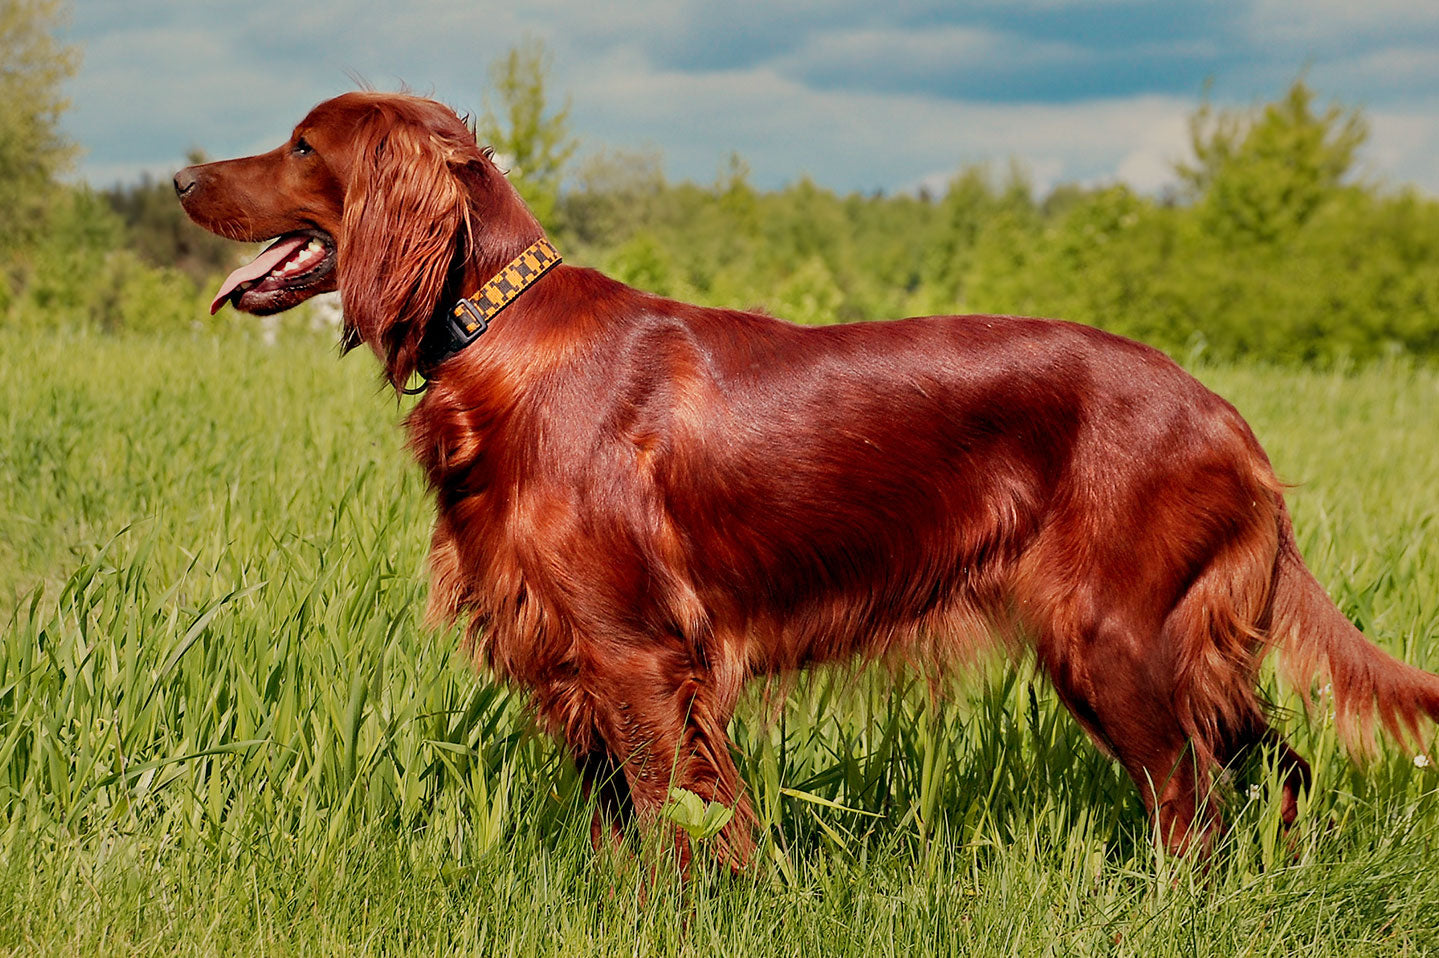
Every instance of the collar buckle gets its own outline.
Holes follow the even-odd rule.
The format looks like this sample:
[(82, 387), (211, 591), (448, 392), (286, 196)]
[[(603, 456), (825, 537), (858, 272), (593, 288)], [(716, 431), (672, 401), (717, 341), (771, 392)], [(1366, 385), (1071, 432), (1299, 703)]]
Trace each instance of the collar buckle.
[(496, 315), (562, 260), (559, 253), (549, 241), (542, 237), (516, 257), (472, 295), (457, 300), (451, 308), (430, 325), (421, 344), (422, 359), (418, 372), (427, 381), (416, 389), (401, 388), (407, 395), (421, 392), (427, 387), (429, 374), (442, 363), (467, 347), (487, 331)]
[(455, 351), (461, 350), (487, 331), (489, 327), (489, 320), (479, 306), (472, 299), (464, 298), (457, 302), (449, 315), (447, 324), (449, 328), (451, 341), (449, 345), (450, 350)]

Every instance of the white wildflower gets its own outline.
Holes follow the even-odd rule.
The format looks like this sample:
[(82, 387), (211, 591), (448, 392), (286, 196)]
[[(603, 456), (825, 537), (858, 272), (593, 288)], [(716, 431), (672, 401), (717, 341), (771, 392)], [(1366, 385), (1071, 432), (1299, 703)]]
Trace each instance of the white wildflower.
[(1426, 768), (1431, 765), (1431, 761), (1428, 755), (1423, 753), (1414, 755), (1414, 765), (1419, 768)]
[(343, 312), (338, 293), (331, 292), (318, 295), (308, 301), (310, 319), (309, 326), (312, 331), (320, 333), (334, 332), (340, 330), (343, 324)]

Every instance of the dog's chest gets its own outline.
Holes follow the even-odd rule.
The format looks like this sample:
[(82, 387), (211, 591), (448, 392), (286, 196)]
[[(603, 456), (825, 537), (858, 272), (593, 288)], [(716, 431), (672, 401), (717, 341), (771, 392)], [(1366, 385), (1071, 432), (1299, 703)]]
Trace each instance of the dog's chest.
[(406, 420), (410, 448), (441, 501), (474, 495), (491, 485), (495, 472), (503, 467), (506, 451), (504, 416), (498, 415), (498, 404), (465, 393), (431, 393), (411, 411)]

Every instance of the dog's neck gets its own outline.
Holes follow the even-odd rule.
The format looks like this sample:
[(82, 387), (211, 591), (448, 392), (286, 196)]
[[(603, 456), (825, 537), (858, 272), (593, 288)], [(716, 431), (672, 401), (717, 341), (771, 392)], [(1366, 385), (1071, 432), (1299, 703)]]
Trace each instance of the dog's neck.
[[(487, 331), (491, 322), (561, 260), (560, 253), (543, 235), (477, 286), (474, 292), (456, 299), (449, 307), (438, 310), (430, 319), (419, 347), (416, 370), (428, 381), (440, 365), (469, 346)], [(424, 391), (425, 385), (412, 389), (402, 387), (402, 391), (411, 394)], [(471, 279), (465, 286), (474, 285)]]
[(457, 172), (465, 201), (443, 290), (424, 326), (401, 334), (400, 342), (410, 345), (380, 353), (386, 357), (387, 378), (405, 393), (421, 392), (426, 387), (403, 388), (416, 371), (428, 378), (459, 344), (468, 345), (474, 338), (456, 334), (454, 310), (458, 302), (480, 293), (537, 242), (546, 241), (544, 230), (507, 178), (487, 157), (477, 157)]

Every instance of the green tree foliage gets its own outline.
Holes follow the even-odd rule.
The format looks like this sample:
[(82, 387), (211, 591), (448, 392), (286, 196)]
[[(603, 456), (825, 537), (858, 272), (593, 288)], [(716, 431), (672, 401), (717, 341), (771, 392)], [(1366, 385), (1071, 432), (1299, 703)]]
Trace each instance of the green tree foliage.
[(1057, 315), (1101, 326), (1154, 344), (1182, 357), (1196, 355), (1319, 363), (1402, 354), (1439, 356), (1439, 204), (1412, 191), (1393, 193), (1351, 181), (1354, 163), (1367, 131), (1361, 114), (1336, 107), (1315, 111), (1313, 94), (1301, 80), (1278, 101), (1255, 111), (1225, 113), (1202, 107), (1191, 124), (1196, 161), (1177, 168), (1188, 188), (1182, 202), (1166, 205), (1119, 188), (1068, 192), (1046, 215), (1006, 228), (994, 216), (980, 235), (962, 294), (967, 308)]
[(544, 84), (552, 58), (541, 41), (532, 38), (513, 48), (490, 68), (490, 76), (493, 92), (498, 99), (499, 115), (487, 95), (485, 112), (477, 127), (478, 139), (496, 149), (501, 161), (508, 166), (511, 179), (542, 222), (550, 222), (560, 190), (565, 166), (578, 145), (570, 133), (568, 100), (562, 108), (551, 111)]
[(129, 247), (126, 224), (111, 208), (108, 199), (85, 188), (70, 188), (58, 193), (47, 214), (47, 228), (28, 251), (30, 264), (21, 292), (8, 309), (11, 323), (32, 327), (94, 328), (107, 332), (134, 331), (169, 332), (187, 330), (207, 317), (206, 301), (194, 280), (177, 270), (152, 266)]
[(35, 236), (54, 191), (54, 175), (67, 167), (75, 150), (58, 128), (59, 119), (67, 105), (59, 86), (72, 74), (78, 61), (74, 50), (56, 43), (53, 33), (60, 20), (60, 0), (7, 0), (0, 4), (0, 253), (17, 249)]
[(1321, 114), (1314, 111), (1314, 94), (1302, 80), (1294, 83), (1283, 98), (1260, 109), (1257, 114), (1216, 110), (1209, 104), (1202, 106), (1190, 120), (1190, 139), (1196, 162), (1176, 167), (1196, 202), (1196, 211), (1207, 230), (1217, 238), (1231, 242), (1275, 243), (1293, 237), (1327, 200), (1335, 196), (1353, 166), (1356, 154), (1367, 137), (1367, 125), (1359, 113), (1331, 105)]
[[(236, 244), (196, 226), (186, 215), (176, 199), (173, 185), (168, 178), (155, 179), (143, 173), (138, 182), (130, 185), (118, 185), (103, 192), (111, 208), (125, 223), (124, 246), (142, 261), (156, 267), (179, 270), (197, 283), (206, 284), (233, 266), (236, 259)], [(205, 162), (202, 154), (192, 151), (185, 161), (190, 164)]]
[[(76, 52), (56, 42), (54, 35), (62, 17), (59, 0), (12, 0), (0, 4), (0, 267), (0, 312), (7, 324), (35, 327), (171, 330), (188, 327), (205, 313), (194, 280), (170, 269), (154, 269), (147, 261), (154, 248), (134, 239), (159, 223), (172, 232), (181, 216), (170, 186), (143, 182), (137, 187), (101, 196), (84, 187), (65, 186), (57, 178), (70, 164), (75, 149), (59, 130), (59, 120), (67, 105), (59, 85), (74, 72)], [(160, 193), (166, 194), (168, 213), (161, 210)]]
[[(601, 152), (568, 166), (577, 146), (569, 132), (568, 106), (554, 110), (546, 86), (549, 58), (542, 44), (532, 40), (510, 51), (492, 70), (494, 102), (476, 132), (500, 151), (519, 187), (572, 263), (597, 265), (623, 281), (658, 294), (721, 306), (764, 309), (801, 323), (843, 322), (932, 313), (993, 312), (1051, 316), (1089, 323), (1151, 343), (1178, 356), (1320, 364), (1401, 354), (1439, 358), (1439, 205), (1432, 197), (1355, 180), (1354, 166), (1368, 129), (1359, 111), (1317, 106), (1314, 92), (1298, 80), (1274, 103), (1244, 111), (1200, 107), (1191, 121), (1193, 159), (1176, 167), (1184, 189), (1158, 199), (1118, 186), (1062, 185), (1041, 198), (1021, 168), (963, 167), (938, 195), (835, 194), (803, 176), (781, 190), (757, 190), (741, 156), (725, 156), (712, 183), (669, 183), (655, 153)], [(28, 323), (85, 323), (105, 329), (183, 328), (204, 317), (202, 289), (232, 263), (233, 246), (188, 224), (166, 183), (147, 180), (99, 195), (53, 185), (65, 150), (35, 148), (29, 165), (15, 167), (49, 185), (49, 227), (22, 250), (26, 269), (0, 274), (0, 309)], [(54, 5), (33, 3), (4, 9), (10, 37), (23, 35), (30, 78), (5, 82), (51, 88), (69, 61), (41, 35)]]
[(639, 230), (658, 215), (656, 205), (666, 188), (659, 154), (619, 151), (600, 151), (581, 162), (574, 176), (575, 188), (561, 207), (555, 228), (568, 234), (575, 241), (590, 246), (615, 246), (624, 244)]

